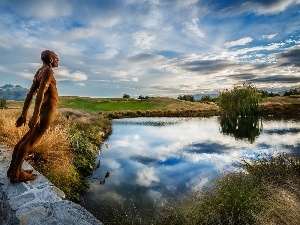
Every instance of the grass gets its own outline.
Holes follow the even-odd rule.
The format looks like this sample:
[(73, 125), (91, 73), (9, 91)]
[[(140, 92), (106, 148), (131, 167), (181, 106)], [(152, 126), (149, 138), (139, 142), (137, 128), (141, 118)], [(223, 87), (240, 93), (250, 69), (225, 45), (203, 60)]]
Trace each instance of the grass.
[[(65, 109), (60, 109), (52, 126), (47, 131), (40, 141), (34, 145), (26, 159), (31, 165), (46, 177), (55, 185), (59, 188), (64, 191), (68, 199), (79, 202), (81, 193), (87, 190), (89, 185), (86, 177), (92, 173), (94, 169), (95, 159), (96, 155), (99, 151), (100, 144), (109, 134), (111, 130), (111, 122), (99, 115), (95, 114), (86, 114), (80, 111)], [(0, 117), (0, 143), (5, 145), (12, 150), (15, 145), (28, 130), (28, 126), (23, 126), (19, 128), (15, 128), (15, 122), (20, 114), (20, 109), (11, 109), (7, 110), (1, 110)]]
[(148, 101), (143, 101), (132, 99), (110, 99), (89, 98), (75, 97), (60, 97), (59, 102), (59, 107), (65, 108), (69, 108), (83, 110), (87, 112), (117, 112), (129, 110), (143, 110), (154, 109), (159, 108), (159, 106)]
[(98, 113), (100, 112), (109, 113), (131, 111), (140, 111), (142, 112), (154, 110), (158, 110), (191, 109), (199, 109), (208, 110), (212, 108), (216, 110), (218, 106), (197, 102), (189, 102), (181, 100), (176, 99), (159, 97), (142, 100), (134, 99), (113, 98), (113, 99), (94, 98), (72, 97), (62, 96), (59, 100), (59, 107), (64, 108), (69, 108), (82, 110), (86, 112), (91, 112)]
[(243, 166), (245, 171), (238, 173), (230, 173), (215, 181), (212, 186), (194, 194), (194, 196), (169, 208), (169, 210), (157, 224), (230, 224), (234, 225), (249, 224), (267, 225), (284, 224), (299, 224), (300, 218), (299, 210), (300, 204), (300, 159), (291, 157), (286, 155), (280, 155), (275, 157), (259, 159), (252, 162), (244, 162)]

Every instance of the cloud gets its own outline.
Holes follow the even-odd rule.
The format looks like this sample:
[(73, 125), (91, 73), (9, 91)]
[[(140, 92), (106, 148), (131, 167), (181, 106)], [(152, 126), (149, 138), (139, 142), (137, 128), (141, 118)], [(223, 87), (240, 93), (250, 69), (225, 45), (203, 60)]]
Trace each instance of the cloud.
[(285, 52), (277, 54), (275, 56), (279, 61), (281, 66), (289, 66), (293, 65), (299, 67), (300, 67), (300, 47), (298, 46), (297, 46), (289, 49)]
[(228, 17), (237, 16), (243, 14), (245, 14), (251, 12), (259, 15), (272, 14), (277, 14), (286, 10), (290, 7), (294, 5), (300, 4), (300, 0), (268, 0), (264, 1), (258, 0), (235, 0), (237, 1), (232, 1), (228, 3), (226, 2), (222, 3), (218, 2), (215, 7), (220, 10), (222, 15)]
[(0, 48), (10, 49), (12, 48), (12, 44), (11, 39), (10, 39), (2, 34), (1, 36), (0, 34)]
[(209, 74), (214, 73), (218, 71), (222, 70), (231, 66), (231, 64), (229, 61), (223, 60), (191, 60), (189, 61), (183, 62), (179, 64), (181, 69), (182, 69), (186, 71), (198, 72), (202, 72), (202, 74)]
[(113, 78), (114, 77), (121, 78), (127, 78), (128, 76), (128, 72), (126, 71), (118, 70), (120, 71), (116, 71), (112, 73)]
[(137, 179), (136, 181), (139, 185), (147, 187), (151, 186), (153, 182), (159, 182), (160, 180), (156, 174), (155, 175), (155, 171), (153, 167), (147, 168), (149, 167), (147, 167), (143, 169), (139, 171), (138, 171), (137, 175)]
[(115, 57), (119, 54), (119, 50), (111, 48), (106, 50), (105, 51), (105, 52), (101, 54), (97, 54), (96, 57), (99, 59), (104, 59), (106, 60), (111, 59)]
[(192, 21), (191, 22), (187, 22), (183, 25), (186, 27), (182, 30), (182, 34), (183, 33), (189, 36), (191, 35), (196, 37), (199, 38), (203, 38), (205, 35), (199, 28), (198, 26), (199, 20), (197, 17), (196, 19), (192, 19)]
[(80, 86), (86, 86), (86, 84), (84, 83), (75, 83), (75, 85)]
[(146, 32), (144, 31), (141, 31), (134, 33), (132, 37), (134, 41), (134, 45), (140, 47), (142, 49), (151, 49), (152, 44), (156, 37), (155, 35), (150, 35)]
[(121, 22), (121, 19), (120, 14), (118, 14), (112, 11), (108, 12), (102, 11), (101, 12), (94, 14), (98, 16), (95, 16), (90, 19), (90, 24), (97, 27), (102, 27), (107, 28), (112, 27), (116, 25)]
[(179, 0), (175, 0), (176, 4), (176, 5), (178, 8), (189, 7), (194, 5), (199, 1), (197, 0), (183, 0), (185, 1)]
[(249, 81), (259, 83), (292, 83), (292, 84), (296, 83), (300, 83), (300, 77), (296, 76), (282, 75), (274, 75), (272, 76), (265, 77), (259, 78), (255, 78)]
[(145, 62), (152, 62), (157, 60), (161, 60), (163, 58), (162, 56), (148, 53), (140, 53), (129, 57), (128, 59), (129, 61), (140, 62), (138, 63)]
[(82, 81), (87, 80), (88, 76), (83, 72), (78, 71), (72, 72), (71, 72), (66, 68), (61, 66), (55, 69), (55, 77), (60, 81), (66, 80), (77, 81)]
[(24, 16), (29, 17), (35, 17), (39, 18), (43, 20), (53, 19), (61, 17), (65, 17), (71, 15), (72, 11), (72, 7), (69, 3), (68, 1), (62, 0), (43, 1), (35, 0), (21, 1), (23, 0), (16, 0), (14, 1), (5, 1), (2, 4), (8, 5), (11, 8)]
[(275, 34), (263, 35), (262, 38), (265, 39), (271, 39), (277, 36), (278, 34), (277, 33)]
[(98, 30), (94, 28), (84, 28), (80, 27), (82, 28), (74, 28), (68, 31), (67, 31), (60, 36), (66, 40), (76, 40), (85, 39), (89, 38), (94, 37), (101, 34), (101, 31)]
[(230, 47), (242, 45), (245, 45), (251, 42), (252, 42), (253, 39), (249, 37), (244, 37), (246, 38), (242, 38), (238, 40), (225, 43), (224, 46), (228, 48)]

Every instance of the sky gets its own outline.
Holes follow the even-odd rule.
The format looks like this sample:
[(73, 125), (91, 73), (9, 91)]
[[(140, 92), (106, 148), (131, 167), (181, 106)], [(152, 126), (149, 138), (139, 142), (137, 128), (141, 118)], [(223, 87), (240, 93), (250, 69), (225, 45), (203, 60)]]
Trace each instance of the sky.
[(259, 89), (275, 92), (279, 92), (300, 87), (300, 0), (97, 0), (53, 0), (49, 1), (39, 0), (0, 0), (0, 86), (7, 84), (20, 85), (28, 89), (31, 85), (34, 74), (41, 65), (40, 54), (45, 49), (53, 50), (59, 57), (59, 67), (54, 69), (59, 95), (64, 95), (95, 97), (122, 97), (125, 93), (136, 99), (139, 95), (152, 97), (159, 96), (176, 98), (181, 95), (218, 93), (244, 83), (252, 83)]

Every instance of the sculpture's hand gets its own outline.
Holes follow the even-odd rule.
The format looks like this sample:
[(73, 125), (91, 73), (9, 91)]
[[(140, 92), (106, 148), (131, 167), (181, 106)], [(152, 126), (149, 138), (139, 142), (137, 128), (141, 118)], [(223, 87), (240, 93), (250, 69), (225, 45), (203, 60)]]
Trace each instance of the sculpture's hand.
[(16, 127), (19, 127), (23, 125), (25, 126), (26, 122), (26, 116), (22, 115), (17, 119), (17, 120), (15, 124)]
[(28, 124), (30, 129), (33, 129), (36, 125), (39, 126), (40, 121), (40, 117), (35, 115), (33, 115), (29, 121), (29, 123)]

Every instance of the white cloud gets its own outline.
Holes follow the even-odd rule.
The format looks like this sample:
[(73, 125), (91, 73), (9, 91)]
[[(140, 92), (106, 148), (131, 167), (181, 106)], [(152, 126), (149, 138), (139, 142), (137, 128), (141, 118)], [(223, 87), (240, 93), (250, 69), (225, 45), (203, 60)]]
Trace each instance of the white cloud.
[(102, 54), (97, 55), (97, 58), (102, 59), (109, 59), (113, 58), (118, 55), (119, 51), (119, 50), (111, 48), (112, 49), (108, 49)]
[(8, 38), (2, 35), (0, 37), (0, 48), (9, 49), (13, 48), (12, 47), (12, 43), (14, 43)]
[(116, 71), (112, 73), (113, 78), (114, 77), (121, 78), (127, 78), (128, 76), (128, 72), (127, 71), (119, 70), (120, 71)]
[(197, 0), (183, 0), (185, 1), (179, 0), (175, 0), (176, 4), (176, 5), (179, 9), (185, 7), (189, 7), (197, 3), (199, 1)]
[[(250, 6), (249, 8), (253, 10), (255, 12), (259, 14), (265, 14), (269, 13), (272, 14), (281, 12), (285, 10), (292, 5), (299, 4), (300, 2), (300, 0), (281, 0), (277, 1), (273, 1), (275, 2), (272, 4), (263, 4), (257, 3), (252, 5), (248, 5)], [(246, 2), (244, 7), (247, 8), (247, 4)]]
[(248, 43), (252, 42), (253, 39), (249, 37), (244, 37), (246, 38), (242, 38), (238, 40), (225, 43), (224, 46), (228, 48), (230, 47), (242, 45), (246, 45)]
[(57, 80), (67, 80), (78, 81), (82, 81), (87, 80), (88, 77), (87, 76), (84, 72), (77, 71), (73, 72), (71, 72), (66, 68), (61, 66), (55, 69), (55, 77), (57, 77)]
[(91, 24), (92, 25), (98, 27), (109, 28), (114, 26), (118, 24), (121, 20), (121, 19), (120, 15), (116, 14), (112, 14), (112, 12), (108, 13), (105, 13), (105, 15), (100, 15), (104, 13), (102, 12), (96, 16), (92, 18), (90, 22)]
[(101, 31), (98, 30), (94, 28), (75, 28), (71, 30), (64, 33), (62, 36), (64, 39), (71, 40), (85, 39), (93, 37), (101, 34)]
[(18, 75), (28, 80), (32, 80), (33, 78), (33, 74), (29, 72), (19, 72)]
[(8, 69), (6, 67), (0, 66), (0, 72), (8, 72)]
[(137, 177), (137, 181), (136, 179), (137, 184), (147, 187), (152, 185), (153, 182), (159, 182), (160, 180), (157, 175), (156, 175), (153, 167), (149, 167), (151, 168), (145, 168), (139, 171), (138, 170)]
[(86, 84), (84, 83), (75, 83), (75, 85), (80, 86), (86, 86)]
[(185, 30), (184, 28), (182, 32), (188, 35), (191, 35), (202, 38), (203, 37), (206, 35), (200, 30), (198, 26), (199, 20), (199, 19), (195, 18), (197, 19), (194, 19), (190, 22), (185, 23), (184, 26), (185, 24)]
[(265, 39), (271, 39), (277, 36), (278, 34), (277, 33), (275, 34), (263, 35), (262, 38)]
[(19, 3), (14, 5), (14, 9), (18, 11), (22, 14), (26, 16), (30, 17), (34, 16), (44, 20), (51, 19), (59, 18), (60, 17), (69, 16), (72, 12), (72, 8), (70, 4), (63, 0), (42, 1), (36, 0), (32, 0), (31, 4), (27, 4), (28, 2), (23, 1), (19, 1), (17, 2)]
[(143, 49), (151, 49), (152, 44), (156, 37), (155, 35), (151, 35), (147, 34), (148, 33), (144, 31), (140, 31), (133, 34), (133, 38), (135, 46), (137, 46)]

